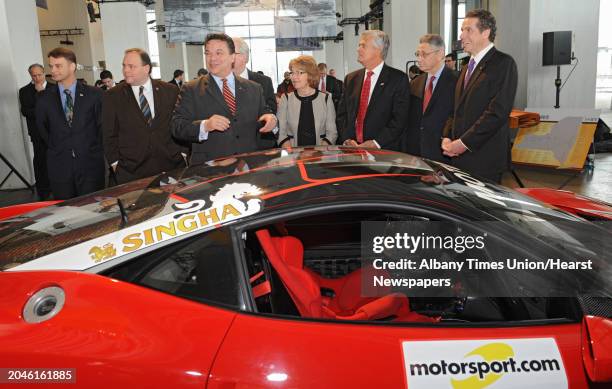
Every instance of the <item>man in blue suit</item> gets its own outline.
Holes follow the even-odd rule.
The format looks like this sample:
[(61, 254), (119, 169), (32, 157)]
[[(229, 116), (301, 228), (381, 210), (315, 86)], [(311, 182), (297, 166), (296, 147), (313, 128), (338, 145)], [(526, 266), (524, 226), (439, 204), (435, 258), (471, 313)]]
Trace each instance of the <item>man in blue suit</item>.
[(39, 98), (36, 107), (36, 116), (37, 126), (47, 146), (47, 165), (51, 190), (55, 199), (67, 199), (96, 191), (104, 188), (105, 165), (102, 142), (101, 119), (101, 104), (103, 90), (77, 82), (76, 75), (77, 60), (75, 54), (71, 50), (59, 47), (50, 51), (48, 56), (52, 77), (58, 85), (44, 91)]

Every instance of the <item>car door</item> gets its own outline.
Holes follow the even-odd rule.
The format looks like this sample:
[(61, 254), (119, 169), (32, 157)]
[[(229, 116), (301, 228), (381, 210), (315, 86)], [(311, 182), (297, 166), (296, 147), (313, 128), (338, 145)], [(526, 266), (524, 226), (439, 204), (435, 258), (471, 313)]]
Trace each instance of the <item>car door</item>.
[(8, 368), (69, 368), (76, 378), (70, 382), (86, 388), (131, 387), (168, 388), (205, 387), (215, 355), (240, 306), (231, 238), (224, 227), (203, 234), (199, 234), (150, 251), (105, 270), (102, 275), (77, 272), (43, 271), (0, 272), (0, 366)]
[[(435, 323), (372, 321), (359, 321), (302, 317), (293, 309), (279, 309), (286, 304), (279, 297), (270, 308), (255, 302), (253, 312), (239, 313), (227, 334), (212, 368), (208, 388), (247, 387), (306, 387), (329, 388), (349, 387), (378, 388), (529, 388), (554, 387), (587, 388), (588, 384), (582, 365), (580, 321), (560, 318), (549, 320), (505, 321), (501, 318), (491, 317), (478, 322), (452, 320)], [(301, 237), (303, 244), (313, 252), (321, 253), (332, 247), (343, 247), (346, 252), (352, 251), (345, 239), (352, 227), (343, 223), (347, 220), (362, 221), (359, 217), (365, 211), (361, 207), (345, 209), (346, 213), (331, 213), (318, 224), (307, 217), (298, 221), (272, 220), (263, 228), (276, 229)], [(254, 300), (283, 287), (272, 270), (249, 265), (253, 250), (249, 244), (250, 232), (238, 229), (237, 234), (245, 243), (243, 249)], [(326, 241), (325, 247), (312, 245), (313, 239), (308, 233)], [(369, 216), (389, 211), (382, 209), (369, 209)], [(467, 303), (482, 307), (485, 301), (475, 299)], [(342, 237), (341, 241), (329, 241), (330, 233)], [(325, 261), (314, 262), (313, 268), (325, 266)], [(408, 219), (424, 217), (410, 213)], [(334, 264), (333, 272), (345, 265)], [(257, 278), (266, 278), (265, 283), (257, 283)], [(338, 223), (327, 228), (328, 223)]]

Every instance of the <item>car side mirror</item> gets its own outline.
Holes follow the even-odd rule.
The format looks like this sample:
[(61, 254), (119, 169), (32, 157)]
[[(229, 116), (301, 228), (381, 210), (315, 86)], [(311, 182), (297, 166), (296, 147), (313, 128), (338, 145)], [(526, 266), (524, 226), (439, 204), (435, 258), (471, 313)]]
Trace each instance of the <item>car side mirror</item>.
[(596, 382), (612, 382), (612, 320), (607, 318), (587, 315), (583, 317), (582, 328), (582, 354), (584, 366), (591, 381)]

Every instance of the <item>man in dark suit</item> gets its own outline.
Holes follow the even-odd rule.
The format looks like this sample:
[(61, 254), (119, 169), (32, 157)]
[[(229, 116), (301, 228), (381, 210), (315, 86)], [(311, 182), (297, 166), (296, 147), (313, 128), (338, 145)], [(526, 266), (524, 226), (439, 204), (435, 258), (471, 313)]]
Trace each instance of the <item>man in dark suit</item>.
[(334, 104), (334, 108), (337, 110), (339, 102), (341, 98), (342, 94), (342, 87), (340, 82), (333, 76), (327, 74), (327, 65), (324, 63), (319, 63), (317, 66), (320, 75), (319, 82), (317, 89), (321, 91), (330, 93)]
[(142, 49), (134, 48), (125, 51), (122, 68), (125, 81), (108, 91), (103, 98), (102, 123), (105, 154), (115, 174), (117, 183), (123, 183), (186, 166), (186, 159), (187, 148), (180, 145), (171, 137), (170, 122), (179, 91), (177, 87), (168, 83), (149, 78), (152, 67), (149, 55)]
[(452, 114), (454, 107), (454, 91), (457, 80), (456, 73), (444, 65), (444, 41), (440, 35), (428, 34), (421, 37), (415, 54), (419, 67), (423, 73), (415, 78), (410, 84), (411, 96), (409, 123), (406, 135), (405, 152), (441, 162), (450, 163), (450, 158), (442, 155), (440, 144), (443, 129), (447, 120)]
[(335, 69), (331, 68), (333, 69), (330, 69), (328, 74), (334, 78), (336, 80), (337, 88), (338, 89), (340, 93), (340, 98), (345, 87), (344, 86), (343, 81), (337, 78)]
[[(236, 51), (233, 71), (235, 75), (255, 82), (261, 85), (263, 89), (266, 105), (271, 112), (276, 114), (277, 108), (276, 99), (271, 78), (253, 71), (249, 70), (246, 66), (249, 60), (249, 47), (245, 40), (235, 36), (233, 39)], [(276, 138), (272, 132), (267, 133), (258, 133), (258, 145), (260, 149), (276, 148)]]
[(184, 71), (179, 69), (176, 69), (173, 74), (173, 79), (169, 81), (170, 84), (174, 84), (176, 86), (180, 89), (182, 87), (184, 80)]
[(233, 65), (235, 58), (235, 46), (233, 40), (225, 34), (214, 33), (208, 35), (205, 40), (205, 56), (209, 74), (186, 84), (181, 90), (171, 123), (172, 134), (178, 139), (192, 143), (191, 164), (197, 164), (223, 156), (258, 150), (257, 132), (270, 132), (276, 129), (277, 120), (266, 105), (262, 87), (258, 84), (233, 74)]
[(478, 9), (467, 13), (462, 25), (461, 38), (464, 50), (471, 56), (468, 66), (463, 67), (455, 89), (455, 101), (454, 116), (448, 120), (443, 133), (442, 147), (444, 155), (451, 156), (453, 165), (468, 172), (487, 178), (495, 182), (501, 182), (502, 174), (509, 168), (510, 156), (508, 117), (513, 105), (517, 87), (517, 67), (512, 57), (497, 50), (493, 44), (496, 31), (496, 22), (494, 17), (489, 11)]
[(58, 85), (44, 91), (39, 97), (36, 107), (36, 116), (37, 126), (47, 146), (47, 165), (51, 190), (55, 199), (67, 199), (99, 190), (104, 187), (104, 159), (102, 143), (101, 118), (101, 104), (103, 90), (77, 82), (76, 75), (76, 56), (71, 50), (60, 47), (50, 51), (48, 56), (52, 77)]
[(409, 82), (406, 73), (388, 66), (384, 63), (389, 45), (389, 38), (383, 31), (375, 30), (367, 30), (360, 35), (358, 54), (358, 61), (365, 67), (346, 75), (344, 83), (345, 89), (338, 107), (337, 118), (337, 125), (339, 136), (339, 143), (350, 146), (357, 146), (371, 148), (381, 148), (399, 151), (408, 122), (409, 108)]
[(36, 183), (37, 194), (40, 200), (46, 200), (50, 195), (51, 191), (47, 172), (46, 151), (46, 145), (36, 125), (35, 107), (39, 93), (55, 86), (45, 81), (44, 68), (41, 64), (33, 64), (28, 69), (32, 81), (19, 90), (19, 98), (22, 115), (26, 117), (28, 134), (33, 145), (33, 164)]

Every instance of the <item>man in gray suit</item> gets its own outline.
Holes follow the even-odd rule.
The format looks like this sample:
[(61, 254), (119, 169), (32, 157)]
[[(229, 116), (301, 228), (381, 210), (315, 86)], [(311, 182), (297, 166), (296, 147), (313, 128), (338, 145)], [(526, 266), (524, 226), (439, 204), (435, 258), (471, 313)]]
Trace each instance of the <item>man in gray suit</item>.
[(171, 122), (171, 130), (174, 137), (192, 143), (191, 164), (196, 164), (224, 156), (258, 150), (257, 139), (258, 132), (265, 133), (276, 130), (277, 119), (266, 105), (262, 87), (258, 84), (233, 74), (233, 66), (235, 58), (235, 46), (233, 41), (227, 34), (213, 33), (207, 36), (204, 43), (206, 62), (209, 74), (184, 85), (180, 93)]

